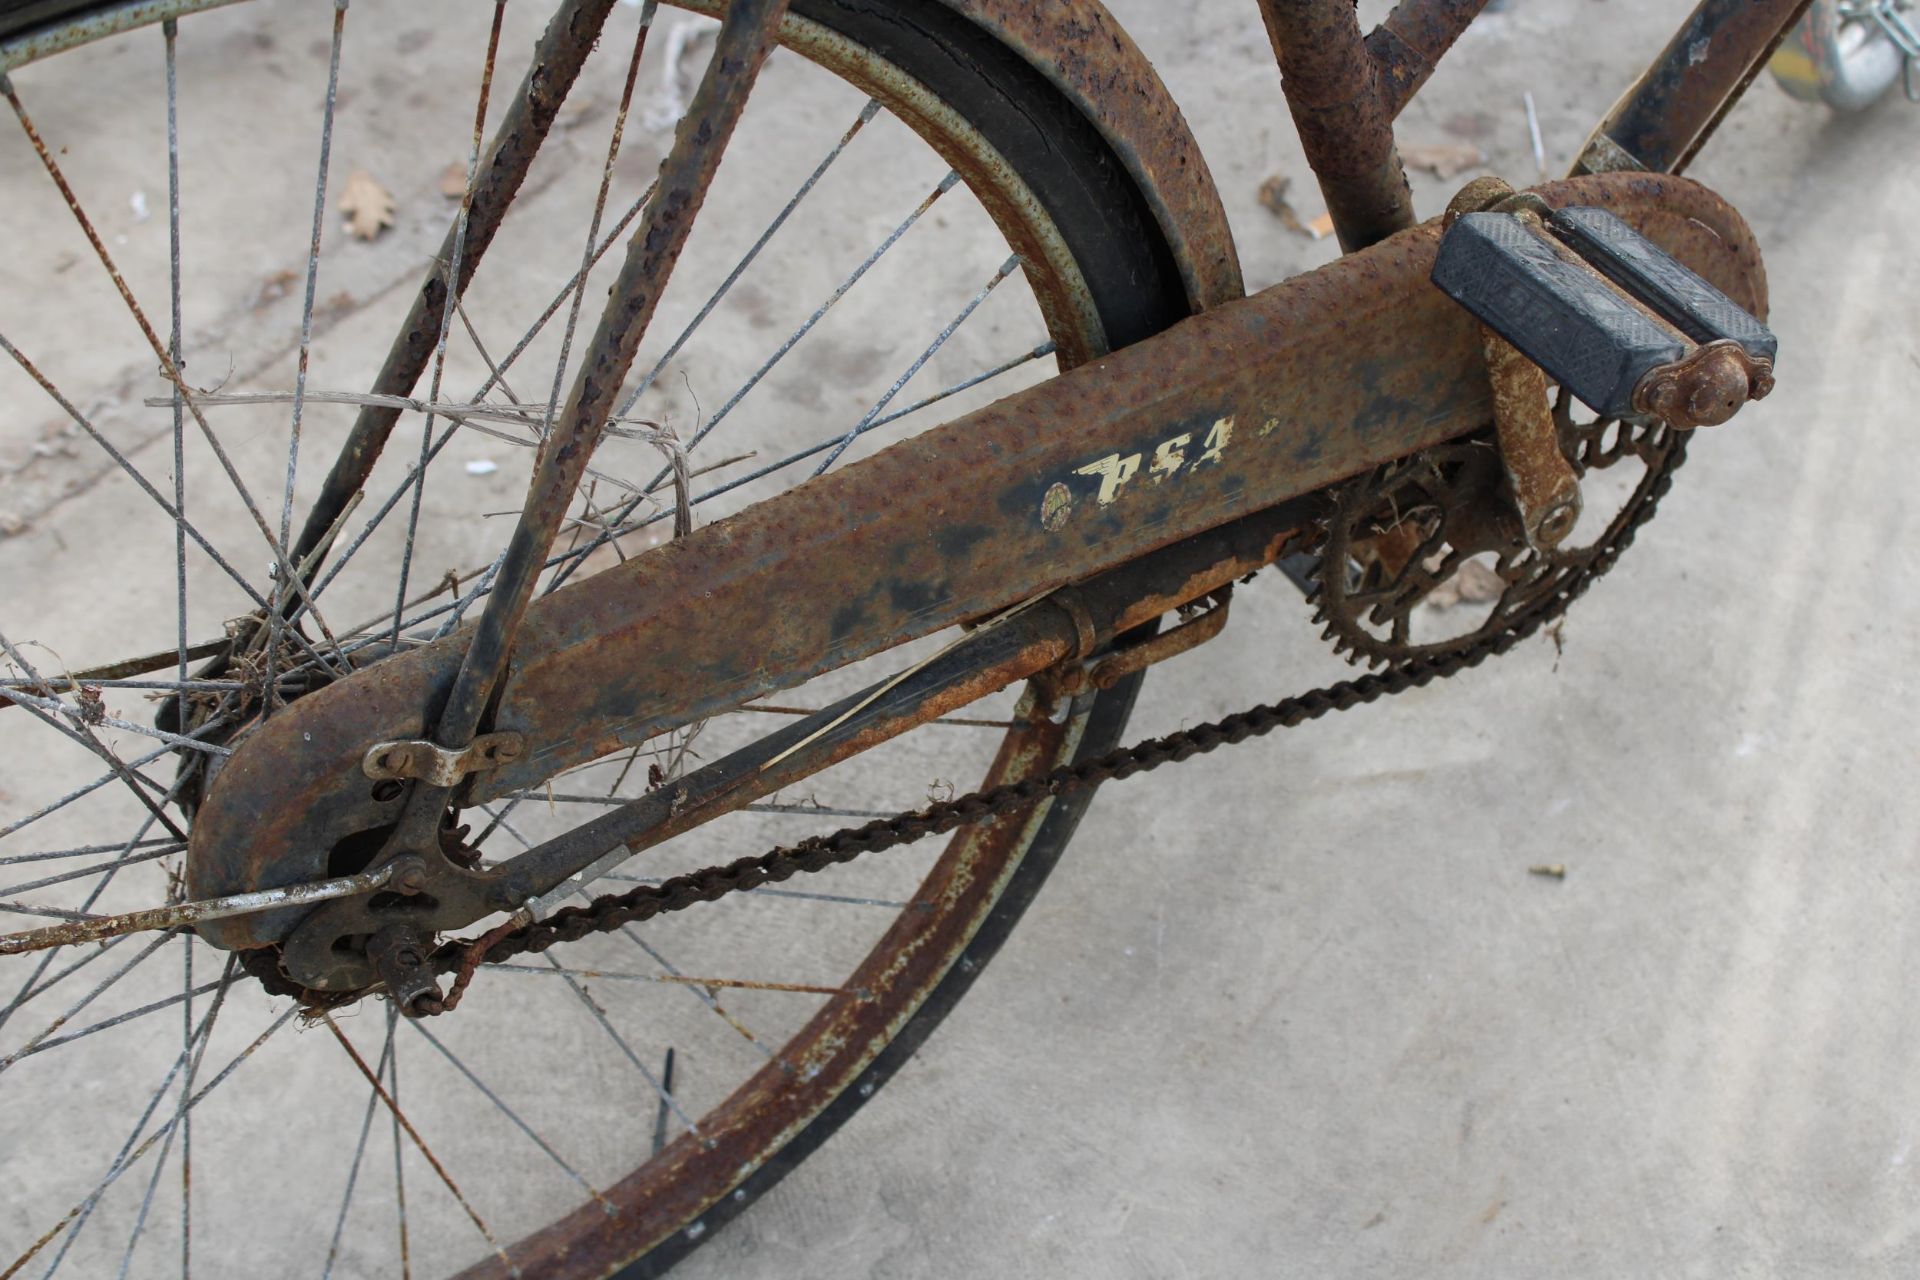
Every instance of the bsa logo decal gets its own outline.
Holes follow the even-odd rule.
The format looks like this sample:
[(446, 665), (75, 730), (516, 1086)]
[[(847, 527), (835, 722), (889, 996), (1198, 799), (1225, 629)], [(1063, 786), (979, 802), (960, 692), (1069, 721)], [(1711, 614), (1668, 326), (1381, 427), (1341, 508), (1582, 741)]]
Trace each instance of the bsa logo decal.
[[(1235, 420), (1230, 416), (1217, 419), (1207, 430), (1194, 453), (1193, 432), (1183, 432), (1163, 440), (1149, 453), (1110, 454), (1074, 470), (1073, 475), (1089, 477), (1099, 482), (1093, 498), (1098, 506), (1105, 507), (1116, 501), (1123, 489), (1137, 478), (1144, 464), (1148, 482), (1157, 486), (1179, 475), (1189, 474), (1208, 464), (1219, 464), (1233, 439)], [(1040, 512), (1042, 526), (1051, 531), (1062, 528), (1072, 513), (1075, 501), (1073, 486), (1063, 481), (1052, 484), (1043, 496)]]

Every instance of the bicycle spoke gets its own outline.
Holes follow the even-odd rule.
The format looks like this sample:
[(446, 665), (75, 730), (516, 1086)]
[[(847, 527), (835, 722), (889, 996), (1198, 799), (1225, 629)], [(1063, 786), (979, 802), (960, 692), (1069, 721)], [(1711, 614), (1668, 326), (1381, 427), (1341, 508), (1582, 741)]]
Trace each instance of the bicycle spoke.
[(554, 973), (563, 978), (572, 992), (656, 1095), (661, 1106), (668, 1107), (696, 1139), (706, 1142), (694, 1118), (687, 1114), (673, 1098), (667, 1086), (639, 1058), (625, 1038), (614, 1028), (604, 1009), (569, 972), (552, 956), (543, 953), (542, 957), (552, 967), (545, 971), (525, 966), (514, 966), (531, 973)]
[[(118, 771), (111, 770), (92, 781), (62, 796), (23, 818), (0, 828), (0, 838), (10, 835), (52, 814), (120, 778)], [(169, 748), (162, 747), (129, 763), (129, 767), (136, 769), (169, 753)]]
[[(7, 75), (0, 73), (0, 96), (6, 97), (36, 153), (95, 252), (161, 366), (162, 375), (176, 388), (186, 409), (202, 433), (269, 548), (284, 581), (304, 597), (304, 587), (284, 545), (274, 535), (258, 505), (186, 385), (167, 348), (134, 297), (91, 221), (32, 121)], [(315, 622), (325, 634), (327, 626), (317, 610), (312, 610)]]
[[(28, 999), (49, 988), (62, 977), (80, 967), (77, 963), (57, 977), (35, 988), (60, 953), (60, 949), (49, 949), (6, 1007), (0, 1010), (0, 1027), (4, 1026), (16, 1010)], [(81, 912), (90, 910), (112, 881), (116, 872), (111, 870), (94, 885), (81, 905)], [(153, 826), (154, 818), (150, 814), (145, 816), (122, 851), (131, 851)], [(90, 954), (96, 956), (106, 949), (103, 945), (99, 950)], [(106, 780), (111, 781), (114, 775), (108, 774)]]
[[(695, 985), (678, 984), (735, 1031), (766, 1059), (771, 1062), (776, 1055), (738, 1019), (724, 1008), (711, 993)], [(686, 976), (657, 949), (636, 933), (631, 925), (624, 925), (618, 931), (669, 974), (675, 977)], [(583, 892), (580, 896), (585, 900), (589, 897)]]
[[(59, 406), (162, 510), (181, 532), (192, 539), (201, 549), (261, 610), (271, 609), (270, 602), (237, 570), (210, 543), (132, 464), (120, 451), (107, 440), (79, 410), (4, 333), (0, 333), (0, 349), (18, 364)], [(311, 656), (333, 669), (298, 632), (293, 631), (295, 638)]]
[[(853, 139), (883, 108), (877, 99), (870, 99), (826, 155), (787, 201), (741, 259), (640, 381), (621, 403), (615, 414), (617, 418), (630, 414), (636, 401), (656, 380), (665, 367), (691, 337), (841, 155)], [(652, 484), (658, 484), (662, 476), (657, 476)]]
[[(338, 1256), (345, 1225), (357, 1185), (360, 1169), (379, 1102), (377, 1094), (369, 1088), (367, 1102), (355, 1149), (349, 1167), (346, 1183), (320, 1280), (330, 1280)], [(394, 1024), (390, 1018), (381, 1055), (374, 1070), (377, 1077), (385, 1074), (394, 1048)]]
[[(0, 857), (0, 866), (18, 865), (33, 862), (61, 859), (123, 850), (126, 846), (120, 843), (110, 843)], [(135, 842), (134, 848), (142, 851), (162, 847), (163, 852), (181, 852), (186, 846), (184, 842), (169, 838)]]
[(0, 897), (12, 897), (29, 891), (94, 875), (104, 874), (122, 867), (165, 857), (178, 850), (182, 846), (174, 845), (152, 851), (148, 851), (111, 861), (74, 869), (37, 880), (0, 888)]
[[(176, 368), (184, 368), (180, 212), (180, 194), (177, 89), (177, 20), (169, 16), (162, 24), (165, 57), (168, 172), (170, 354)], [(171, 392), (174, 493), (174, 508), (179, 514), (174, 528), (177, 612), (178, 677), (183, 686), (188, 679), (187, 600), (185, 457), (185, 429), (183, 404), (176, 385)], [(175, 700), (177, 725), (187, 724), (187, 700), (183, 695)]]
[(387, 1012), (387, 1039), (393, 1046), (388, 1075), (391, 1100), (391, 1131), (394, 1162), (394, 1181), (398, 1234), (398, 1252), (401, 1265), (402, 1280), (410, 1280), (410, 1258), (399, 1106), (400, 1087), (398, 1079), (399, 1045), (393, 1039), (399, 1016), (397, 1008), (389, 1004)]
[(884, 415), (871, 424), (876, 429), (907, 417), (931, 405), (972, 388), (1037, 359), (1054, 354), (1057, 350), (1057, 344), (1048, 339), (1022, 354), (936, 392), (906, 407)]
[(853, 428), (851, 428), (813, 472), (815, 476), (823, 474), (860, 435), (871, 429), (887, 405), (913, 378), (999, 285), (1022, 265), (1018, 255), (1012, 255), (908, 367)]
[(536, 1131), (472, 1071), (464, 1061), (428, 1030), (420, 1020), (409, 1019), (408, 1024), (438, 1050), (474, 1088), (545, 1154), (561, 1171), (603, 1206), (610, 1216), (616, 1215), (613, 1206)]
[(582, 991), (576, 979), (584, 978), (599, 981), (612, 981), (660, 985), (687, 985), (710, 989), (735, 989), (817, 995), (860, 995), (855, 991), (844, 987), (723, 978), (632, 973), (595, 969), (567, 969), (549, 955), (543, 953), (542, 957), (553, 967), (546, 969), (510, 963), (491, 965), (488, 971), (542, 976), (561, 976), (578, 992)]
[(633, 48), (612, 127), (611, 136), (592, 215), (589, 222), (582, 262), (564, 326), (552, 384), (540, 431), (543, 440), (551, 433), (554, 416), (558, 407), (586, 289), (586, 280), (595, 256), (595, 249), (637, 77), (648, 36), (657, 11), (657, 0), (646, 0), (641, 12)]
[[(183, 1179), (187, 1160), (184, 1144), (188, 1136), (184, 1130), (185, 1114), (183, 1110), (176, 1110), (175, 1124), (163, 1141), (127, 1243), (117, 1275), (117, 1280), (125, 1280), (150, 1211), (155, 1194), (166, 1169), (166, 1162), (177, 1135), (183, 1139)], [(191, 1002), (189, 998), (182, 1006), (186, 1026), (183, 1054), (191, 1051)], [(192, 1071), (194, 1065), (190, 1062), (178, 1096), (179, 1104), (184, 1104), (193, 1087)], [(187, 948), (187, 994), (191, 993), (191, 956), (192, 934), (182, 933), (180, 938)], [(188, 1192), (183, 1180), (183, 1196)]]
[[(720, 407), (684, 445), (690, 453), (730, 416), (733, 410), (917, 222), (948, 191), (960, 181), (957, 173), (950, 171), (885, 238), (879, 246), (836, 286), (829, 296)], [(611, 538), (604, 533), (578, 552), (571, 565), (555, 574), (545, 590), (550, 593), (565, 583), (580, 560)], [(751, 479), (780, 468), (774, 466), (694, 500), (694, 505)], [(640, 505), (636, 498), (623, 508), (618, 519), (624, 520)], [(668, 473), (663, 470), (647, 488), (656, 489)], [(665, 513), (646, 522), (651, 523), (664, 517)]]
[[(17, 705), (41, 713), (46, 721), (63, 732), (68, 732), (54, 720), (55, 715), (82, 725), (98, 725), (155, 739), (171, 747), (188, 749), (211, 755), (224, 757), (233, 754), (230, 748), (107, 716), (90, 719), (79, 709), (53, 699), (45, 699), (13, 689), (4, 695)], [(105, 747), (98, 747), (104, 758), (115, 759)], [(185, 839), (185, 833), (175, 830), (176, 838)], [(69, 736), (79, 735), (77, 730)]]
[(651, 181), (596, 247), (585, 269), (571, 276), (496, 368), (490, 368), (489, 377), (471, 397), (472, 402), (480, 402), (496, 384), (504, 387), (503, 376), (544, 330), (545, 326), (582, 284), (591, 268), (599, 263), (613, 246), (620, 241), (627, 228), (651, 200), (656, 184)]
[[(338, 90), (340, 59), (349, 0), (334, 0), (327, 86), (323, 106), (312, 226), (307, 259), (294, 393), (290, 419), (285, 478), (278, 536), (281, 546), (291, 546), (291, 526), (302, 420), (311, 353), (313, 323), (325, 217), (327, 183)], [(266, 686), (270, 691), (275, 683), (275, 672), (284, 626), (284, 598), (292, 583), (283, 581), (274, 596), (273, 607), (269, 613), (269, 642), (266, 657)], [(273, 713), (273, 697), (263, 697), (261, 712), (263, 721)]]
[[(485, 123), (507, 0), (496, 0), (481, 76), (461, 207), (457, 213), (449, 260), (445, 265), (444, 291), (448, 300), (460, 297), (461, 261), (475, 196), (476, 182), (485, 136)], [(399, 645), (401, 617), (404, 611), (433, 436), (434, 415), (429, 413), (424, 420), (418, 461), (396, 589), (391, 643)], [(435, 401), (440, 397), (450, 326), (455, 307), (442, 306), (432, 362), (428, 400)]]
[[(183, 1280), (187, 1280), (191, 1270), (191, 1230), (192, 1142), (191, 1119), (185, 1107), (186, 1097), (192, 1090), (193, 1072), (198, 1064), (190, 1064), (188, 1079), (181, 1092), (181, 1104), (176, 1113), (176, 1123), (181, 1133), (180, 1191), (181, 1199), (181, 1263)], [(186, 997), (182, 1003), (183, 1052), (191, 1047), (193, 1031), (193, 946), (196, 938), (190, 933), (183, 933), (183, 970), (182, 989)]]
[[(120, 728), (157, 737), (163, 740), (178, 736), (108, 717), (102, 709), (97, 715), (86, 714), (55, 699), (43, 699), (12, 690), (7, 696), (16, 704), (25, 708), (38, 719), (107, 762), (121, 777), (135, 797), (176, 840), (186, 841), (186, 833), (167, 816), (141, 783), (165, 793), (164, 788), (132, 770), (92, 732), (94, 725)], [(41, 680), (41, 676), (4, 634), (0, 632), (0, 648), (30, 679)], [(228, 755), (227, 750), (206, 743), (196, 743), (197, 748)], [(56, 715), (71, 720), (71, 727), (59, 723)], [(191, 740), (181, 739), (177, 746)]]
[(324, 1013), (321, 1019), (388, 1109), (393, 1118), (424, 1158), (498, 1257), (512, 1269), (512, 1265), (505, 1252), (485, 1222), (473, 1208), (445, 1168), (370, 1069), (330, 1013)]
[[(63, 1036), (45, 1037), (125, 973), (124, 969), (115, 974), (66, 1014), (62, 1016), (25, 1047), (0, 1058), (0, 1071), (4, 1071), (24, 1059), (150, 1015), (216, 989), (220, 983), (212, 981), (198, 988), (160, 999), (121, 1014), (110, 1017)], [(148, 958), (155, 948), (151, 947), (128, 964), (127, 969)], [(169, 934), (158, 938), (155, 943), (163, 943)]]
[[(136, 1149), (135, 1143), (179, 1072), (191, 1062), (195, 1065), (204, 1058), (214, 1021), (222, 1006), (236, 963), (232, 958), (221, 981), (215, 984), (220, 990), (198, 1032), (196, 1052), (190, 1045), (174, 1060), (100, 1182), (51, 1229), (43, 1235), (3, 1274), (12, 1275), (64, 1230), (66, 1237), (44, 1275), (53, 1276), (81, 1233), (104, 1192), (157, 1141), (174, 1130), (178, 1113)], [(268, 1032), (221, 1073), (221, 1080), (263, 1040)], [(185, 1104), (189, 1109), (197, 1098)]]

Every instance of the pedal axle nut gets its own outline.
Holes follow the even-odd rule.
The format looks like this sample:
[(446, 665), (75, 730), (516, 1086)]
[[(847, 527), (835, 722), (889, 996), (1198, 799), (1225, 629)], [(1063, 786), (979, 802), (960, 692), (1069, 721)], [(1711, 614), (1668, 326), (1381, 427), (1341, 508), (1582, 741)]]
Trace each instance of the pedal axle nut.
[(1634, 391), (1634, 407), (1683, 430), (1724, 423), (1749, 401), (1763, 398), (1773, 389), (1771, 362), (1751, 357), (1737, 342), (1725, 340), (1708, 343), (1678, 361), (1649, 370)]

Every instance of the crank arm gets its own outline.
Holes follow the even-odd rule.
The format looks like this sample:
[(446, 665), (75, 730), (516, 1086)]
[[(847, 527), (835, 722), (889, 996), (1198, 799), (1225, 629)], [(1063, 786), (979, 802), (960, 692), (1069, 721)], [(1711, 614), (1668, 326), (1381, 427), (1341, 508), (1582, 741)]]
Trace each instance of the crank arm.
[[(1436, 220), (1254, 296), (1199, 314), (1164, 333), (906, 441), (540, 600), (527, 611), (486, 729), (518, 735), (526, 747), (512, 760), (468, 778), (452, 798), (463, 805), (534, 787), (560, 772), (959, 622), (983, 617), (1384, 463), (1486, 427), (1493, 417), (1477, 322), (1428, 283), (1442, 230)], [(191, 837), (188, 890), (195, 899), (327, 879), (330, 851), (397, 823), (408, 788), (377, 788), (360, 769), (374, 743), (422, 740), (454, 685), (471, 633), (458, 631), (306, 696), (246, 736), (212, 779)], [(1710, 192), (1681, 178), (1604, 174), (1540, 187), (1547, 204), (1606, 206), (1756, 315), (1765, 313), (1765, 284), (1756, 247), (1739, 215)], [(205, 927), (216, 945), (247, 948), (278, 940), (292, 922), (252, 916)]]
[[(1022, 712), (1032, 717), (1052, 714), (1051, 691), (1112, 684), (1105, 671), (1118, 660), (1132, 670), (1190, 647), (1199, 636), (1157, 652), (1151, 640), (1122, 649), (1087, 668), (1083, 666), (1116, 638), (1195, 598), (1227, 590), (1234, 581), (1286, 554), (1314, 514), (1314, 504), (1297, 502), (1246, 518), (990, 619), (933, 657), (483, 872), (441, 861), (412, 882), (402, 876), (396, 890), (335, 901), (309, 913), (284, 939), (281, 961), (292, 978), (312, 989), (355, 990), (371, 985), (377, 975), (359, 948), (334, 946), (338, 940), (367, 937), (430, 915), (437, 931), (461, 929), (490, 914), (521, 910), (540, 900), (537, 915), (578, 887), (571, 881), (597, 878), (628, 858), (1016, 682), (1056, 668), (1063, 675)], [(1197, 621), (1167, 634), (1177, 639), (1187, 628), (1208, 629)]]

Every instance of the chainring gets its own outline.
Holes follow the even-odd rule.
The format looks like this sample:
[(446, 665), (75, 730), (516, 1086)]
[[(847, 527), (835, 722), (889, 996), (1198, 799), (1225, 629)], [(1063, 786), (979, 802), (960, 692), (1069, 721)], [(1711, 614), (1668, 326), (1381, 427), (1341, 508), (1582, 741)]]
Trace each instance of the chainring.
[[(1606, 519), (1595, 510), (1594, 486), (1582, 485), (1588, 511), (1566, 542), (1545, 551), (1528, 546), (1522, 535), (1491, 430), (1380, 466), (1337, 489), (1323, 532), (1309, 596), (1324, 637), (1352, 663), (1373, 666), (1436, 657), (1470, 648), (1515, 627), (1521, 618), (1539, 626), (1543, 606), (1558, 614), (1570, 600), (1567, 584), (1606, 571), (1657, 502), (1684, 453), (1687, 434), (1657, 420), (1623, 420), (1585, 416), (1563, 387), (1552, 410), (1562, 452), (1582, 481), (1637, 461), (1644, 469)], [(1493, 585), (1491, 597), (1439, 607), (1438, 593), (1465, 573)]]

